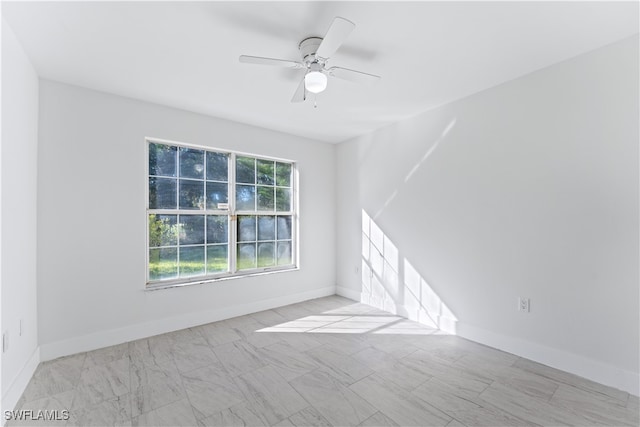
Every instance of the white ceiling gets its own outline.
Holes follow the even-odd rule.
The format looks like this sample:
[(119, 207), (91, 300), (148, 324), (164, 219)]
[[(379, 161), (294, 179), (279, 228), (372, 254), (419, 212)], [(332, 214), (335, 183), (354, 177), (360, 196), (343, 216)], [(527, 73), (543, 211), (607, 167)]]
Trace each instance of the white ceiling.
[[(3, 2), (1, 12), (23, 45), (41, 77), (325, 141), (340, 142), (577, 55), (638, 33), (638, 2), (335, 2)], [(334, 16), (342, 16), (356, 23), (355, 30), (329, 63), (383, 76), (372, 88), (332, 79), (327, 90), (317, 96), (317, 109), (310, 100), (303, 104), (289, 103), (304, 71), (275, 68), (238, 63), (239, 54), (299, 60), (298, 43), (308, 36), (323, 36)]]

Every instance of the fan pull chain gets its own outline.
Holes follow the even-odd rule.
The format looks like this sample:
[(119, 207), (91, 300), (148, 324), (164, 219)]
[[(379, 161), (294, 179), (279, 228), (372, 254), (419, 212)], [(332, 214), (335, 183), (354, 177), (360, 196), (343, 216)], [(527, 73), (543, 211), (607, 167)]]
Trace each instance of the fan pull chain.
[(317, 108), (317, 94), (315, 94), (314, 97), (314, 108)]

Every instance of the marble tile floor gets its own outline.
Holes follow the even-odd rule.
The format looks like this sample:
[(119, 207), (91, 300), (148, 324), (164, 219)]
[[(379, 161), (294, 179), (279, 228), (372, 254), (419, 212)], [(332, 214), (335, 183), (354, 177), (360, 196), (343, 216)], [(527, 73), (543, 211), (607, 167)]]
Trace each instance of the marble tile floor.
[(69, 412), (68, 420), (9, 421), (6, 425), (133, 426), (528, 426), (639, 426), (638, 397), (528, 360), (442, 332), (338, 296), (331, 296), (45, 362), (38, 367), (17, 406), (17, 410)]

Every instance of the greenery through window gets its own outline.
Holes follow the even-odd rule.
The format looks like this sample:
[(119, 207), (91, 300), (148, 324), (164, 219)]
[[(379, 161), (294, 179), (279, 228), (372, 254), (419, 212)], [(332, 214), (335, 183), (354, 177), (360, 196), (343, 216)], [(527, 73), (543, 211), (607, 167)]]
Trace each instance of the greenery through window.
[(154, 141), (148, 143), (148, 284), (169, 284), (199, 281), (203, 279), (247, 274), (267, 270), (295, 267), (295, 224), (293, 175), (294, 164), (290, 162), (197, 148)]

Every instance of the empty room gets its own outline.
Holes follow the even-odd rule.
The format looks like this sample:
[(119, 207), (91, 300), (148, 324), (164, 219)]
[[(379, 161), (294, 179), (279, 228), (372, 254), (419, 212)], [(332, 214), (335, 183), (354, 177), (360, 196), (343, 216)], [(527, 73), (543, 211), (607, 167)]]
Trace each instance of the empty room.
[(0, 152), (1, 412), (3, 426), (636, 426), (640, 425), (640, 136), (639, 1), (410, 1), (283, 1), (1, 1), (1, 148)]

